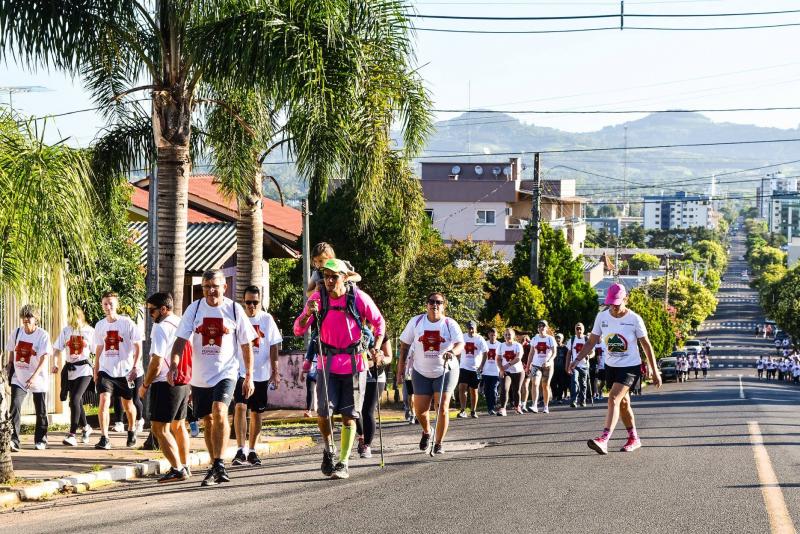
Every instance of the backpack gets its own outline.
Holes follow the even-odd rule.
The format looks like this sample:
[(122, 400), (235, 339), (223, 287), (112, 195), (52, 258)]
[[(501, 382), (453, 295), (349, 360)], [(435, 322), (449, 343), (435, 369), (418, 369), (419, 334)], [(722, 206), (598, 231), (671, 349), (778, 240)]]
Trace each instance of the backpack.
[[(184, 344), (183, 352), (176, 371), (173, 382), (176, 385), (185, 385), (190, 383), (192, 377), (193, 357), (193, 345), (191, 339), (188, 342)], [(195, 308), (192, 321), (192, 326), (196, 318), (200, 304), (200, 299), (191, 304), (195, 304)], [(236, 323), (238, 320), (236, 312), (236, 302), (233, 306), (234, 322)]]
[(318, 331), (321, 331), (321, 327), (328, 313), (331, 309), (343, 311), (354, 319), (359, 328), (361, 335), (359, 340), (347, 347), (334, 347), (322, 342), (323, 348), (327, 355), (338, 353), (347, 353), (352, 354), (365, 352), (368, 349), (374, 347), (375, 337), (372, 331), (362, 321), (356, 305), (356, 298), (358, 290), (355, 284), (347, 284), (346, 295), (346, 303), (344, 307), (330, 305), (330, 297), (324, 285), (320, 288), (320, 307)]

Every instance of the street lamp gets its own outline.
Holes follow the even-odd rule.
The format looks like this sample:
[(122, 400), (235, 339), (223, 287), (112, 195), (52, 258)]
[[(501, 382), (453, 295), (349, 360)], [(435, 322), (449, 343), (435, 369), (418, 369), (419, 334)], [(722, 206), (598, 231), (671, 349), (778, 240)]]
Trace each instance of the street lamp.
[(8, 97), (9, 107), (13, 113), (13, 94), (20, 93), (47, 92), (51, 90), (47, 88), (42, 86), (0, 86), (0, 92), (8, 93)]

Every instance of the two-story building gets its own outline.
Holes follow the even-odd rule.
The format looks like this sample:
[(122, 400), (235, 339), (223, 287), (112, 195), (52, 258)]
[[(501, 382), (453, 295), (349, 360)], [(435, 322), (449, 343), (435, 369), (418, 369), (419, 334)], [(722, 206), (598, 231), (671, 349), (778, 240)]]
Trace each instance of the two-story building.
[[(422, 162), (421, 182), (426, 204), (426, 212), (445, 241), (470, 239), (492, 243), (495, 249), (504, 253), (507, 258), (513, 258), (515, 244), (521, 239), (525, 228), (530, 223), (533, 194), (533, 180), (523, 180), (523, 166), (520, 158), (513, 158), (504, 162), (492, 161), (463, 163), (443, 162)], [(583, 212), (584, 199), (575, 195), (575, 180), (541, 180), (540, 220), (562, 230), (575, 255), (581, 252), (586, 234)]]

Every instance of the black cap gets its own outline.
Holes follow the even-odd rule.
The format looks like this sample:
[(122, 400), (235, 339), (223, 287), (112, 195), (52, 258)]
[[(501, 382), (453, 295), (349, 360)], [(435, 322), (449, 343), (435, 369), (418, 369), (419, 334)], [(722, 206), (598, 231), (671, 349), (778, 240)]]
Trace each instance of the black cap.
[(476, 328), (476, 322), (472, 320), (471, 320), (467, 322), (467, 327), (470, 328)]

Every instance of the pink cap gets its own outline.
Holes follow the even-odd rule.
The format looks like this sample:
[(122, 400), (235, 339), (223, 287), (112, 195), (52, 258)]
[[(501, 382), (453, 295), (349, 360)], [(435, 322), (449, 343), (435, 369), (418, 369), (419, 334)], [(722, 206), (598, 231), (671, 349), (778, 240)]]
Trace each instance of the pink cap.
[(626, 288), (622, 284), (618, 283), (614, 283), (608, 288), (606, 296), (604, 302), (605, 305), (617, 305), (622, 304), (627, 295)]

